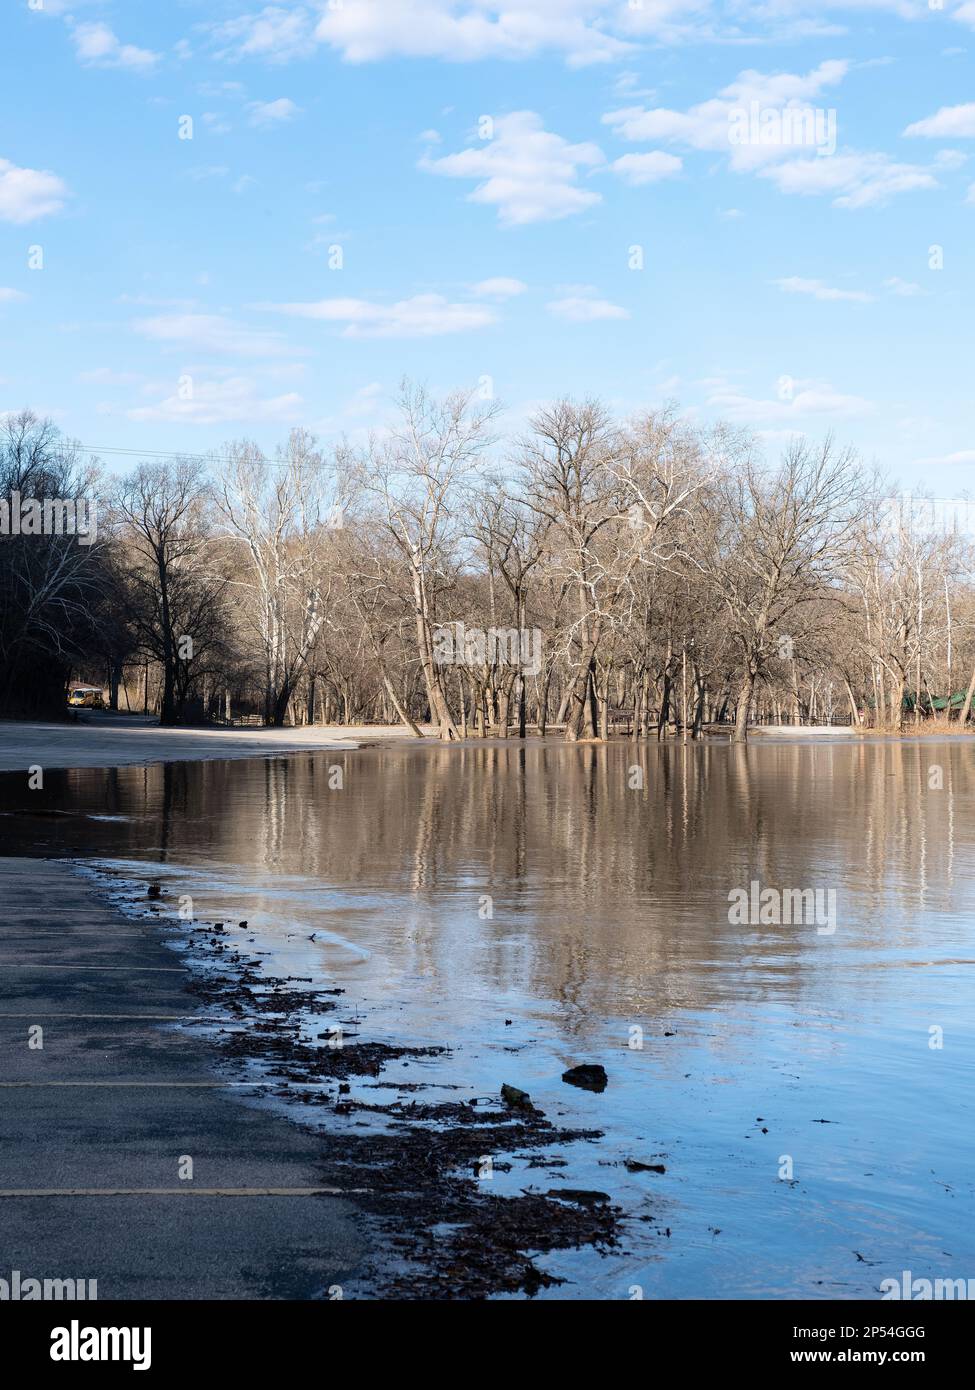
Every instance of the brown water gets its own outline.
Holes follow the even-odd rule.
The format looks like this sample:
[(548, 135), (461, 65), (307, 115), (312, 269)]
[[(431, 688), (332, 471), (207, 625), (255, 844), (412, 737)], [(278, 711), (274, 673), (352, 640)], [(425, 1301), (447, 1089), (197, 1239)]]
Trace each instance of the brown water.
[[(504, 1080), (526, 1090), (551, 1119), (604, 1130), (603, 1141), (566, 1147), (568, 1166), (554, 1179), (519, 1162), (495, 1179), (499, 1192), (564, 1185), (607, 1190), (628, 1212), (624, 1248), (606, 1257), (587, 1252), (545, 1257), (544, 1265), (572, 1281), (548, 1297), (826, 1297), (876, 1297), (883, 1278), (975, 1278), (972, 1080), (975, 1069), (975, 743), (969, 740), (826, 741), (579, 746), (388, 746), (351, 753), (48, 774), (45, 792), (26, 793), (21, 776), (3, 778), (3, 844), (10, 852), (67, 854), (166, 879), (167, 890), (192, 895), (197, 916), (247, 919), (270, 971), (318, 977), (344, 987), (372, 1037), (448, 1045), (452, 1056), (415, 1068), (411, 1079), (459, 1086), (469, 1095), (495, 1095)], [(817, 922), (729, 921), (729, 894), (754, 882), (776, 889), (811, 890), (835, 907)], [(610, 1083), (600, 1095), (565, 1086), (560, 1072), (579, 1062), (602, 1062)], [(665, 1174), (627, 1172), (623, 1159), (665, 1164)]]

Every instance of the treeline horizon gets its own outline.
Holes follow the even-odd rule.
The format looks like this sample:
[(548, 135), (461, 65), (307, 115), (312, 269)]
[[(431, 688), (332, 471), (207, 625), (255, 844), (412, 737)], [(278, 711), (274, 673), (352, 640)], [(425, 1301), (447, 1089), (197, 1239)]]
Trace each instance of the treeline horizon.
[(619, 422), (597, 401), (560, 400), (537, 412), (522, 436), (497, 438), (498, 405), (463, 391), (440, 398), (405, 382), (394, 422), (363, 445), (322, 449), (312, 434), (298, 428), (270, 455), (248, 440), (232, 441), (211, 457), (145, 461), (123, 477), (109, 478), (49, 421), (27, 411), (5, 417), (0, 428), (0, 495), (97, 502), (97, 537), (0, 534), (0, 717), (62, 716), (71, 677), (106, 685), (112, 707), (152, 709), (166, 726), (256, 715), (269, 725), (312, 723), (434, 725), (441, 739), (559, 730), (567, 740), (607, 738), (619, 727), (637, 737), (699, 734), (724, 721), (743, 742), (750, 720), (837, 722), (894, 731), (933, 713), (945, 723), (969, 720), (975, 691), (975, 594), (972, 542), (957, 531), (922, 526), (892, 505), (883, 477), (833, 440), (795, 439), (771, 462), (747, 433), (727, 425), (698, 426), (671, 407)]

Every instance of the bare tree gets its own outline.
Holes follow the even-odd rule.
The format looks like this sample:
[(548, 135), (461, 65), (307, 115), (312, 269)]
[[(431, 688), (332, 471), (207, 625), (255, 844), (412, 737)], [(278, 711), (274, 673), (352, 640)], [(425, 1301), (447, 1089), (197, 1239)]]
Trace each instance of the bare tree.
[(338, 482), (310, 434), (297, 428), (270, 460), (255, 445), (246, 441), (227, 445), (217, 492), (217, 509), (226, 530), (244, 544), (249, 561), (235, 582), (247, 594), (246, 610), (257, 631), (264, 663), (264, 716), (267, 724), (282, 725), (299, 676), (304, 672), (327, 617), (333, 583), (328, 564), (328, 541), (341, 516)]
[[(269, 723), (398, 721), (418, 737), (429, 720), (443, 739), (564, 726), (566, 739), (605, 738), (622, 726), (634, 737), (696, 737), (732, 722), (736, 740), (746, 739), (749, 721), (849, 720), (856, 728), (971, 718), (975, 680), (954, 690), (975, 669), (975, 594), (972, 547), (963, 536), (885, 501), (887, 485), (834, 443), (794, 442), (776, 464), (762, 461), (752, 441), (726, 425), (704, 430), (671, 407), (620, 423), (597, 401), (559, 401), (536, 414), (526, 435), (495, 451), (492, 431), (497, 406), (462, 391), (441, 399), (405, 383), (394, 420), (362, 447), (325, 452), (301, 429), (269, 455), (247, 440), (226, 446), (210, 477), (198, 463), (145, 464), (117, 484), (115, 520), (89, 549), (68, 538), (0, 536), (0, 709), (25, 708), (34, 689), (53, 710), (72, 670), (107, 672), (113, 696), (134, 646), (144, 658), (145, 699), (153, 679), (166, 723), (214, 706), (214, 694)], [(54, 428), (26, 414), (5, 419), (0, 434), (0, 482), (9, 489), (69, 495), (95, 482)]]
[(201, 462), (180, 459), (172, 464), (142, 463), (116, 486), (115, 503), (133, 564), (133, 622), (143, 642), (162, 668), (160, 722), (165, 725), (179, 723), (188, 693), (190, 671), (216, 637), (215, 617), (226, 581), (214, 575), (208, 561), (210, 489)]
[(463, 528), (455, 511), (462, 486), (470, 479), (492, 439), (488, 429), (498, 409), (494, 403), (478, 404), (473, 393), (455, 393), (438, 402), (422, 388), (405, 382), (399, 400), (399, 420), (386, 435), (374, 439), (360, 462), (358, 481), (362, 492), (373, 500), (378, 516), (407, 568), (411, 584), (418, 653), (432, 719), (439, 727), (439, 738), (452, 741), (460, 736), (451, 709), (444, 672), (436, 660), (435, 634), (442, 597), (453, 584), (452, 566), (458, 538)]
[[(81, 462), (77, 448), (63, 438), (53, 424), (26, 411), (5, 416), (0, 424), (0, 492), (6, 520), (0, 540), (0, 712), (8, 715), (39, 711), (51, 714), (63, 705), (64, 689), (72, 664), (87, 658), (95, 631), (94, 615), (105, 587), (105, 536), (87, 535), (48, 533), (35, 525), (35, 511), (47, 503), (64, 526), (60, 504), (97, 504), (98, 468)], [(27, 504), (31, 522), (22, 524), (21, 506)]]
[(750, 456), (724, 474), (718, 494), (721, 514), (712, 530), (706, 574), (720, 593), (738, 659), (738, 686), (735, 698), (734, 741), (744, 742), (757, 679), (767, 671), (775, 638), (791, 639), (790, 626), (804, 605), (832, 596), (838, 573), (851, 552), (862, 507), (862, 479), (853, 453), (837, 450), (829, 438), (818, 449), (803, 441), (792, 442), (778, 467), (770, 471)]

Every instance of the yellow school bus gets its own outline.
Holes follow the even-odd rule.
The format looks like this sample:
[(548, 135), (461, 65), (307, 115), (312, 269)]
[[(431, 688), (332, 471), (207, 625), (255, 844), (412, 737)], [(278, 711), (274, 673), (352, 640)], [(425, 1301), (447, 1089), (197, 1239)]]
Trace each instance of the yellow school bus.
[(88, 685), (74, 685), (69, 688), (68, 705), (74, 707), (101, 709), (105, 708), (104, 694), (101, 688)]

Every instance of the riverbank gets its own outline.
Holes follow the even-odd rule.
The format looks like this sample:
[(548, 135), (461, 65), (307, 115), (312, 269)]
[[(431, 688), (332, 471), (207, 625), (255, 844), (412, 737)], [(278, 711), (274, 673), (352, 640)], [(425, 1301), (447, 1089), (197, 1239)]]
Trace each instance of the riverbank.
[(600, 1139), (600, 1131), (557, 1128), (528, 1099), (507, 1105), (499, 1097), (424, 1099), (423, 1061), (447, 1050), (365, 1038), (366, 1022), (339, 1001), (345, 990), (269, 972), (247, 944), (246, 924), (183, 920), (164, 881), (81, 866), (31, 859), (0, 858), (5, 911), (0, 929), (0, 1034), (6, 1043), (0, 1081), (7, 1123), (0, 1147), (0, 1229), (9, 1267), (37, 1277), (95, 1280), (99, 1298), (469, 1298), (526, 1293), (560, 1282), (534, 1261), (546, 1251), (615, 1244), (620, 1212), (603, 1193), (568, 1190), (499, 1196), (482, 1180), (506, 1169), (503, 1154), (528, 1151), (544, 1177), (568, 1166), (560, 1146)]
[[(163, 762), (187, 762), (257, 758), (332, 751), (341, 752), (378, 744), (439, 744), (436, 725), (421, 725), (425, 740), (419, 740), (404, 726), (312, 726), (301, 728), (161, 728), (155, 718), (84, 711), (77, 723), (0, 721), (0, 772), (25, 771), (36, 764), (46, 770), (135, 766)], [(975, 737), (972, 731), (926, 727), (905, 729), (901, 734), (841, 726), (758, 726), (750, 727), (749, 739), (904, 741), (950, 736)], [(513, 745), (519, 742), (513, 735), (507, 740), (472, 738), (450, 746), (485, 746), (497, 742)], [(545, 742), (562, 744), (561, 736), (553, 736)], [(730, 738), (731, 726), (718, 737)], [(527, 741), (538, 742), (537, 734)], [(664, 741), (680, 743), (680, 738)]]
[(908, 722), (901, 731), (844, 725), (753, 725), (749, 727), (749, 740), (755, 737), (776, 739), (829, 740), (846, 739), (861, 742), (910, 742), (938, 740), (946, 738), (975, 738), (975, 725), (969, 724), (964, 727), (957, 724), (944, 725), (927, 721), (918, 726)]
[[(22, 771), (35, 764), (50, 769), (117, 767), (168, 761), (191, 761), (264, 757), (305, 752), (353, 750), (366, 744), (415, 739), (404, 726), (312, 726), (305, 728), (161, 728), (155, 718), (85, 712), (77, 723), (55, 723), (0, 721), (0, 771)], [(435, 733), (435, 729), (425, 725), (425, 733)]]

